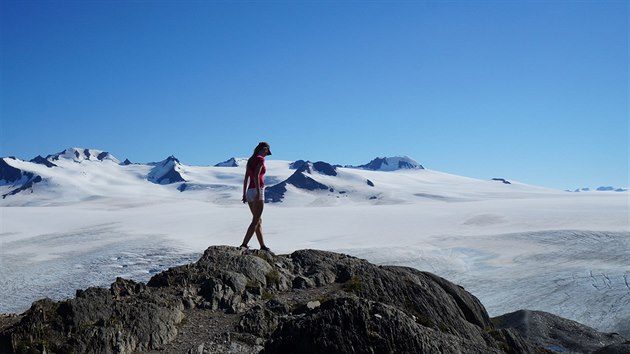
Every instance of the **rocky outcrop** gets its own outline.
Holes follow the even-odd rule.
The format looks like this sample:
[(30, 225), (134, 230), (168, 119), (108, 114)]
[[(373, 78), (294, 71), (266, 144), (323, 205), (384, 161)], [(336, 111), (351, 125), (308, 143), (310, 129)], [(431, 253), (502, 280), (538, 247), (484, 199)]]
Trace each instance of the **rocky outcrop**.
[(183, 320), (182, 306), (174, 298), (128, 280), (118, 279), (110, 289), (98, 288), (90, 288), (84, 291), (78, 290), (75, 299), (59, 302), (46, 299), (35, 302), (18, 323), (2, 332), (0, 336), (0, 352), (93, 353), (127, 353), (158, 348), (173, 340), (177, 334), (176, 325)]
[(433, 274), (406, 267), (376, 266), (364, 260), (341, 254), (314, 250), (301, 250), (288, 255), (276, 256), (268, 252), (244, 250), (226, 246), (214, 246), (207, 249), (197, 262), (172, 268), (154, 276), (146, 285), (118, 278), (109, 289), (93, 288), (77, 292), (76, 298), (59, 302), (39, 300), (24, 314), (14, 318), (0, 318), (0, 352), (93, 353), (144, 353), (158, 351), (166, 353), (298, 353), (543, 353), (542, 344), (506, 322), (495, 327), (480, 301), (461, 287)]
[(630, 345), (624, 337), (614, 333), (601, 333), (592, 328), (570, 320), (541, 311), (521, 310), (500, 316), (492, 319), (497, 328), (512, 328), (529, 341), (539, 346), (556, 352), (569, 353), (591, 353), (597, 351), (601, 353), (616, 353), (615, 348), (626, 349), (618, 353), (630, 353)]

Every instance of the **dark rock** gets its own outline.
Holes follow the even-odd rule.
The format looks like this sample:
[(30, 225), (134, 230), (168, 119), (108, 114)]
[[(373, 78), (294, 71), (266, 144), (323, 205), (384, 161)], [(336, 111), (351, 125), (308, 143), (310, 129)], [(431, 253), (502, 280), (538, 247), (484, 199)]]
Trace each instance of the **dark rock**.
[(619, 344), (615, 344), (606, 346), (595, 351), (591, 354), (626, 354), (630, 353), (630, 341), (627, 341), (627, 342)]
[(174, 305), (175, 301), (159, 294), (143, 292), (139, 296), (128, 297), (122, 300), (115, 300), (109, 290), (100, 288), (91, 288), (84, 291), (78, 291), (75, 299), (60, 302), (56, 302), (46, 299), (35, 302), (19, 323), (3, 331), (0, 337), (0, 348), (8, 352), (89, 353), (129, 353), (137, 351), (158, 349), (175, 338), (177, 331), (176, 325), (184, 318), (180, 308)]
[(324, 190), (331, 188), (326, 185), (318, 182), (312, 178), (306, 175), (298, 170), (286, 180), (286, 183), (294, 186), (301, 189), (305, 189), (309, 191)]
[(155, 167), (149, 172), (148, 179), (150, 181), (157, 184), (170, 184), (180, 182), (187, 182), (178, 171), (178, 167), (180, 164), (179, 160), (173, 156), (170, 156), (166, 159), (158, 163), (154, 163)]
[(43, 181), (42, 177), (31, 172), (21, 170), (10, 165), (4, 159), (0, 159), (0, 184), (13, 184), (14, 189), (9, 192), (2, 195), (3, 200), (8, 196), (14, 195), (27, 190), (32, 189), (34, 185)]
[(606, 346), (620, 345), (627, 341), (626, 339), (617, 334), (603, 333), (582, 324), (541, 311), (520, 310), (515, 312), (493, 318), (492, 320), (497, 328), (509, 328), (514, 330), (521, 334), (526, 340), (535, 345), (559, 352), (590, 353), (594, 351), (599, 350)]
[(107, 157), (111, 155), (107, 152), (101, 152), (101, 153), (97, 155), (97, 159), (101, 161), (102, 161)]
[(287, 191), (287, 185), (286, 181), (272, 186), (265, 189), (265, 202), (269, 203), (273, 203), (282, 202)]
[(125, 161), (121, 164), (126, 166), (128, 165), (131, 165), (132, 163), (129, 159), (125, 159)]
[(317, 162), (313, 164), (300, 160), (291, 164), (290, 168), (297, 168), (295, 172), (288, 178), (284, 181), (265, 189), (265, 198), (266, 202), (280, 202), (282, 201), (287, 190), (287, 185), (291, 185), (297, 188), (310, 191), (320, 191), (327, 190), (334, 193), (334, 188), (318, 182), (312, 177), (313, 171), (330, 176), (336, 176), (337, 174), (336, 167), (324, 162)]
[(29, 180), (20, 187), (13, 190), (3, 195), (3, 199), (7, 197), (7, 196), (14, 195), (23, 191), (25, 191), (33, 188), (34, 185), (43, 181), (42, 177), (38, 175), (33, 175), (29, 173), (28, 174), (24, 173), (29, 177)]
[(275, 331), (280, 323), (280, 318), (275, 312), (259, 305), (256, 305), (244, 314), (241, 318), (239, 323), (236, 328), (237, 331), (249, 333), (255, 335), (256, 337), (267, 338)]
[(37, 156), (29, 161), (38, 164), (44, 165), (49, 168), (56, 167), (57, 165), (49, 161), (40, 155)]
[(302, 317), (295, 317), (285, 322), (271, 335), (262, 353), (268, 354), (273, 353), (440, 353), (502, 353), (498, 346), (489, 345), (482, 341), (478, 342), (468, 340), (424, 326), (410, 315), (392, 306), (359, 298), (340, 298), (327, 301), (319, 308)]
[(265, 305), (265, 307), (274, 313), (278, 314), (279, 315), (288, 315), (290, 312), (290, 308), (288, 304), (280, 300), (276, 299), (272, 299), (268, 301), (267, 301)]
[(139, 294), (146, 290), (146, 285), (143, 283), (138, 283), (134, 281), (125, 279), (118, 277), (115, 282), (110, 285), (110, 291), (114, 299), (120, 299), (125, 297)]
[(14, 167), (5, 162), (3, 157), (0, 161), (0, 181), (4, 181), (7, 183), (13, 183), (22, 179), (22, 170)]
[(505, 184), (510, 184), (512, 183), (506, 180), (507, 179), (499, 178), (492, 178), (493, 181), (500, 181)]
[(336, 167), (329, 164), (325, 162), (319, 161), (314, 163), (313, 162), (313, 166), (314, 170), (325, 175), (330, 176), (337, 176), (337, 172)]
[(427, 319), (427, 326), (436, 328), (465, 337), (479, 338), (484, 336), (478, 329), (491, 326), (489, 318), (483, 306), (478, 299), (458, 286), (430, 273), (422, 272), (412, 268), (400, 267), (377, 267), (364, 260), (344, 255), (314, 250), (295, 251), (291, 256), (296, 270), (312, 281), (315, 286), (321, 286), (335, 282), (344, 283), (346, 290), (362, 298), (387, 304), (394, 306), (419, 318)]
[(589, 341), (590, 348), (616, 353), (624, 349), (624, 341), (601, 342), (605, 337), (595, 335), (556, 319), (546, 320), (546, 331), (521, 331), (518, 318), (497, 322), (501, 325), (495, 327), (481, 303), (461, 287), (433, 274), (405, 267), (377, 266), (358, 258), (336, 253), (313, 250), (300, 250), (289, 255), (277, 256), (267, 252), (243, 250), (227, 246), (214, 246), (208, 248), (197, 262), (176, 267), (153, 276), (147, 285), (119, 278), (108, 289), (92, 288), (77, 292), (75, 299), (58, 302), (46, 299), (35, 302), (29, 311), (17, 318), (0, 320), (0, 352), (93, 353), (130, 353), (134, 352), (205, 353), (317, 353), (545, 353), (541, 345), (547, 345), (552, 334), (566, 339), (568, 334), (556, 330), (571, 331), (582, 337), (581, 348)]
[(377, 171), (380, 170), (387, 170), (414, 169), (424, 169), (424, 167), (413, 160), (407, 157), (397, 157), (391, 158), (386, 157), (382, 158), (376, 158), (366, 164), (358, 166), (356, 167), (358, 168)]
[(335, 191), (330, 187), (318, 182), (314, 179), (306, 175), (302, 170), (298, 170), (286, 180), (273, 186), (266, 188), (265, 195), (266, 202), (281, 202), (287, 190), (286, 186), (289, 184), (298, 188), (310, 191), (324, 190)]
[(302, 160), (298, 160), (296, 161), (291, 163), (289, 166), (290, 169), (296, 169), (294, 170), (300, 169), (303, 165), (307, 163), (306, 161)]
[(238, 164), (235, 158), (233, 157), (225, 161), (218, 163), (213, 166), (217, 167), (238, 167)]

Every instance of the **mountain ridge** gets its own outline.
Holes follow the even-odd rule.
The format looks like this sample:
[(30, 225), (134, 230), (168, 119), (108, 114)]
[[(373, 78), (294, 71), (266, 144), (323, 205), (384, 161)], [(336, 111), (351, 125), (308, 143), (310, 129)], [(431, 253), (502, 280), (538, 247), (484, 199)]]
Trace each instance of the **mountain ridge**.
[[(122, 162), (110, 153), (102, 150), (72, 147), (57, 153), (47, 155), (45, 158), (39, 155), (28, 161), (12, 158), (2, 158), (0, 168), (0, 193), (4, 199), (29, 191), (33, 194), (41, 192), (44, 187), (37, 187), (36, 184), (43, 181), (53, 181), (56, 188), (62, 188), (64, 183), (60, 182), (56, 171), (64, 170), (69, 177), (65, 178), (65, 182), (76, 183), (70, 175), (79, 174), (89, 177), (98, 174), (98, 165), (89, 165), (85, 164), (110, 162), (119, 166), (133, 168), (136, 175), (151, 183), (161, 185), (177, 185), (178, 192), (186, 192), (213, 189), (204, 187), (205, 183), (198, 181), (208, 177), (190, 171), (204, 167), (184, 165), (179, 159), (172, 155), (161, 161), (144, 163), (132, 163), (127, 158)], [(292, 175), (282, 178), (270, 178), (272, 182), (268, 190), (267, 202), (281, 202), (285, 197), (287, 185), (308, 192), (324, 191), (335, 192), (338, 188), (332, 180), (320, 181), (320, 177), (336, 177), (341, 166), (322, 161), (314, 162), (299, 160), (290, 163), (288, 167), (295, 170)], [(377, 171), (417, 170), (424, 169), (420, 164), (407, 157), (381, 157), (361, 166), (345, 166), (346, 169)], [(215, 164), (214, 167), (229, 168), (243, 168), (247, 159), (233, 157), (225, 161)], [(360, 184), (374, 185), (366, 177)], [(111, 165), (105, 173), (113, 174)], [(120, 178), (129, 178), (124, 173), (120, 173)], [(43, 170), (36, 166), (45, 166), (50, 170)], [(122, 169), (117, 172), (126, 171)]]
[[(179, 159), (172, 155), (158, 162), (132, 163), (127, 159), (122, 162), (108, 152), (97, 149), (87, 149), (74, 147), (44, 157), (40, 155), (28, 161), (10, 157), (1, 157), (0, 176), (0, 194), (3, 199), (31, 193), (33, 202), (42, 193), (46, 194), (48, 190), (55, 190), (56, 195), (69, 193), (73, 188), (78, 200), (99, 196), (109, 197), (111, 192), (116, 192), (116, 185), (138, 185), (144, 180), (152, 185), (173, 186), (172, 190), (182, 193), (190, 193), (218, 191), (234, 193), (242, 187), (243, 169), (247, 159), (234, 157), (211, 166), (194, 166), (183, 164)], [(427, 176), (436, 176), (437, 171), (429, 171), (410, 157), (378, 157), (366, 164), (356, 166), (333, 164), (327, 162), (298, 160), (294, 161), (268, 160), (267, 187), (266, 202), (281, 203), (306, 196), (312, 202), (322, 197), (328, 198), (328, 204), (341, 200), (370, 201), (377, 203), (394, 203), (402, 201), (397, 197), (412, 175), (421, 184), (428, 182)], [(106, 187), (108, 192), (83, 188), (85, 182), (99, 179), (104, 176), (114, 183)], [(513, 190), (529, 188), (524, 184), (500, 178), (493, 178), (493, 183), (501, 182)], [(452, 180), (451, 184), (468, 184), (472, 179), (460, 175), (457, 181), (443, 173), (444, 180)], [(437, 195), (427, 187), (412, 194), (420, 197)], [(610, 191), (627, 192), (625, 188), (601, 187), (598, 192)], [(475, 189), (487, 189), (487, 185), (476, 179), (479, 185)], [(438, 200), (457, 200), (448, 196), (438, 196)], [(135, 190), (119, 191), (120, 196)], [(81, 196), (77, 193), (82, 191), (89, 194)], [(530, 186), (532, 190), (543, 187)], [(81, 184), (81, 188), (74, 187)]]

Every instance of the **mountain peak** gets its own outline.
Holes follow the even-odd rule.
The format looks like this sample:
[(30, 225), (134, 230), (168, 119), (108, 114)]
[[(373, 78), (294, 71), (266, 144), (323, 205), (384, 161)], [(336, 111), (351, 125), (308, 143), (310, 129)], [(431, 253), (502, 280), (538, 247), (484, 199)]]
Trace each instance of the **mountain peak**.
[(154, 183), (159, 184), (169, 184), (179, 182), (185, 182), (185, 180), (181, 173), (182, 169), (180, 161), (172, 155), (164, 160), (156, 163), (153, 163), (154, 167), (150, 172), (148, 176), (148, 180)]
[(119, 164), (119, 160), (109, 153), (101, 150), (93, 149), (89, 149), (74, 147), (72, 148), (68, 148), (63, 151), (59, 153), (47, 156), (45, 160), (52, 161), (57, 161), (63, 158), (64, 159), (72, 160), (76, 162), (81, 162), (86, 160), (93, 161), (103, 161), (108, 160)]
[(414, 160), (406, 156), (397, 156), (393, 157), (378, 157), (374, 159), (365, 165), (358, 166), (356, 167), (369, 170), (380, 171), (392, 171), (404, 169), (424, 169), (424, 167)]
[(231, 157), (233, 158), (231, 158), (225, 161), (218, 163), (213, 166), (217, 167), (236, 167), (247, 164), (248, 159)]
[(322, 161), (318, 161), (314, 163), (309, 161), (299, 160), (290, 164), (289, 167), (291, 169), (295, 169), (299, 173), (306, 172), (304, 173), (312, 174), (313, 171), (326, 175), (331, 176), (337, 176), (337, 171), (336, 167), (330, 164)]
[(50, 168), (55, 167), (56, 165), (43, 157), (40, 155), (39, 155), (29, 161), (38, 164), (44, 165)]
[(165, 164), (169, 162), (178, 163), (180, 163), (180, 161), (173, 155), (171, 155), (168, 157), (162, 162)]

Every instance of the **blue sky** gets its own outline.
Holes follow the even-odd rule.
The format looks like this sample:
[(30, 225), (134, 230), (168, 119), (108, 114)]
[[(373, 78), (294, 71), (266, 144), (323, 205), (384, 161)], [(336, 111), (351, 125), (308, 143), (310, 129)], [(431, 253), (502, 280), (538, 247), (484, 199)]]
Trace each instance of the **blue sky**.
[(259, 140), (270, 142), (276, 160), (304, 159), (359, 165), (379, 156), (408, 155), (430, 169), (483, 179), (499, 177), (560, 189), (608, 185), (628, 187), (628, 18), (628, 1), (158, 1), (0, 1), (1, 78), (0, 155), (25, 159), (58, 152), (68, 147), (96, 148), (135, 162), (159, 161), (172, 154), (188, 165), (211, 165), (234, 156), (248, 156)]

